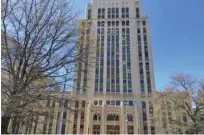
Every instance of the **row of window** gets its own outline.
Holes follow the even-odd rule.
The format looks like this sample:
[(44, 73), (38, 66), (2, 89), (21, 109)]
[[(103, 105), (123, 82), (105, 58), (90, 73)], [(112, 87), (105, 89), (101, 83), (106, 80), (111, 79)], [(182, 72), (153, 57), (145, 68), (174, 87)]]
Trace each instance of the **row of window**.
[(106, 134), (120, 134), (120, 126), (118, 125), (107, 125)]
[[(119, 18), (119, 8), (108, 8), (107, 13), (107, 18), (114, 18), (112, 19), (116, 18)], [(121, 17), (124, 18), (129, 18), (129, 8), (125, 7), (127, 8), (122, 8), (121, 11)], [(98, 11), (98, 19), (104, 19), (105, 17), (105, 8), (99, 8)], [(136, 9), (136, 18), (140, 18), (140, 10), (138, 6)], [(92, 13), (91, 9), (88, 9), (88, 16), (87, 14), (88, 19), (91, 19), (91, 11)]]
[[(137, 34), (141, 34), (141, 32), (140, 28), (137, 28)], [(147, 31), (146, 32), (146, 28), (143, 28), (143, 34), (146, 35)], [(144, 40), (145, 40), (145, 39), (144, 38)]]
[[(108, 21), (107, 24), (107, 26), (119, 26), (120, 25), (120, 21)], [(129, 26), (130, 23), (129, 20), (124, 21), (124, 19), (121, 23), (122, 26)], [(106, 24), (106, 22), (104, 21), (98, 21), (97, 24), (97, 26), (105, 26)], [(137, 21), (137, 25), (138, 29), (137, 27), (137, 33), (140, 34), (141, 34), (140, 25), (140, 21)], [(145, 36), (147, 32), (146, 29), (147, 28), (143, 28), (143, 33)], [(142, 21), (142, 25), (145, 26), (146, 26), (146, 22), (144, 21)]]
[[(108, 114), (107, 117), (107, 121), (119, 121), (120, 118), (119, 114)], [(93, 116), (93, 120), (96, 121), (100, 121), (101, 119), (101, 115), (99, 113), (95, 113)], [(127, 114), (127, 118), (126, 116), (127, 121), (133, 121), (134, 118), (133, 118), (132, 114)]]
[[(107, 24), (109, 26), (119, 26), (120, 24), (120, 22), (118, 21), (108, 21)], [(97, 24), (97, 26), (105, 26), (106, 22), (104, 21), (98, 21)], [(128, 20), (126, 21), (122, 21), (121, 24), (123, 26), (129, 26), (129, 24), (130, 24)]]
[(100, 134), (100, 125), (93, 125), (93, 134)]
[(99, 8), (98, 11), (98, 19), (105, 18), (105, 8)]
[(119, 8), (108, 8), (108, 18), (119, 18)]
[[(123, 106), (134, 106), (133, 103), (133, 101), (129, 100), (124, 100), (123, 102), (119, 100), (107, 100), (106, 103), (106, 105), (119, 106), (121, 106), (121, 103), (123, 103)], [(94, 105), (102, 105), (103, 104), (103, 100), (94, 100)]]
[[(138, 44), (139, 45), (141, 45), (142, 44), (141, 37), (139, 34), (137, 38)], [(145, 35), (144, 34), (143, 39), (144, 44), (147, 44), (147, 36)], [(139, 30), (138, 32), (140, 32)]]
[(142, 26), (146, 26), (146, 21), (141, 21), (143, 22), (137, 21), (137, 26), (139, 29), (142, 22)]
[[(107, 17), (110, 18), (119, 18), (119, 8), (108, 8), (108, 10), (107, 14), (108, 12)], [(99, 8), (98, 11), (98, 19), (104, 19), (105, 17), (105, 8)], [(122, 16), (120, 17), (125, 18), (129, 18), (129, 8), (122, 8), (121, 10)]]

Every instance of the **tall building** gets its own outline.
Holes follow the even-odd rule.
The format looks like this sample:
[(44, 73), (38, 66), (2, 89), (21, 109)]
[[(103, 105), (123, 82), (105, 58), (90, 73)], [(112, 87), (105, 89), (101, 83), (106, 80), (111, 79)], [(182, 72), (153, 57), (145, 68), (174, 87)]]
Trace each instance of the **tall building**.
[[(72, 133), (114, 134), (151, 133), (155, 133), (155, 129), (153, 121), (150, 120), (150, 117), (153, 113), (153, 106), (148, 100), (152, 93), (155, 89), (153, 68), (152, 59), (152, 52), (150, 38), (149, 23), (148, 18), (142, 16), (142, 12), (141, 3), (135, 0), (92, 0), (92, 2), (87, 5), (86, 14), (86, 19), (82, 20), (82, 29), (86, 27), (88, 31), (82, 39), (80, 38), (81, 47), (89, 45), (90, 51), (94, 53), (93, 57), (87, 57), (88, 64), (78, 62), (76, 67), (77, 71), (75, 77), (75, 88), (73, 94), (81, 100), (76, 102), (76, 107), (80, 108), (79, 104), (86, 101), (87, 104), (83, 106), (85, 111), (82, 115), (87, 117), (81, 121), (81, 113), (77, 114), (73, 117), (73, 124)], [(79, 30), (79, 38), (85, 33)], [(90, 38), (96, 40), (96, 42), (90, 42)], [(94, 62), (90, 59), (94, 58)]]
[[(151, 115), (153, 115), (153, 105), (148, 101), (155, 89), (151, 45), (150, 38), (149, 23), (148, 18), (142, 16), (142, 12), (141, 3), (135, 0), (92, 0), (92, 2), (87, 5), (86, 14), (86, 19), (81, 20), (81, 21), (78, 33), (79, 41), (79, 53), (88, 52), (84, 54), (84, 62), (77, 61), (73, 92), (64, 94), (64, 104), (61, 104), (62, 109), (57, 101), (48, 101), (47, 106), (51, 108), (49, 112), (52, 117), (44, 116), (37, 116), (37, 120), (28, 124), (26, 123), (20, 123), (19, 131), (15, 133), (36, 133), (53, 134), (61, 132), (61, 134), (139, 134), (153, 134), (157, 131), (154, 126), (154, 121), (151, 120)], [(10, 125), (16, 124), (12, 120)], [(60, 117), (64, 120), (59, 120)]]

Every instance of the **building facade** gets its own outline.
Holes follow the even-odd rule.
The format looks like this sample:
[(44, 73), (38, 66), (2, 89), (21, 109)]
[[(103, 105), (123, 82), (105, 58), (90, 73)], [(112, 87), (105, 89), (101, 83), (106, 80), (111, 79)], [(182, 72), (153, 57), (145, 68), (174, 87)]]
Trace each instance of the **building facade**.
[(76, 65), (76, 70), (74, 82), (74, 89), (72, 93), (66, 94), (64, 95), (65, 99), (63, 109), (59, 109), (59, 104), (49, 102), (49, 106), (57, 109), (52, 110), (53, 118), (45, 117), (40, 117), (37, 122), (31, 124), (30, 128), (25, 128), (29, 125), (24, 125), (23, 131), (20, 133), (39, 133), (52, 134), (57, 133), (60, 110), (63, 110), (62, 122), (60, 132), (63, 134), (142, 134), (154, 134), (155, 132), (154, 122), (150, 119), (153, 114), (153, 107), (149, 99), (155, 90), (151, 43), (150, 40), (149, 21), (147, 17), (142, 16), (142, 12), (141, 3), (135, 0), (92, 0), (92, 2), (87, 5), (86, 12), (86, 19), (82, 19), (79, 29), (79, 50), (84, 50), (82, 48), (88, 48), (90, 54), (85, 55), (85, 62), (78, 61)]
[[(86, 19), (82, 20), (82, 29), (87, 24), (89, 24), (89, 31), (83, 39), (80, 38), (81, 46), (89, 46), (90, 50), (93, 54), (91, 58), (87, 58), (89, 64), (78, 62), (76, 67), (77, 71), (75, 77), (75, 88), (72, 94), (81, 100), (76, 101), (76, 107), (80, 109), (80, 103), (83, 105), (84, 113), (75, 114), (72, 120), (74, 125), (69, 128), (70, 133), (112, 134), (123, 134), (127, 133), (131, 134), (144, 133), (155, 133), (155, 129), (153, 121), (150, 120), (150, 116), (153, 112), (153, 108), (149, 100), (153, 91), (155, 91), (154, 77), (152, 59), (152, 54), (150, 38), (149, 23), (148, 17), (142, 17), (142, 10), (140, 2), (133, 0), (92, 0), (92, 2), (87, 5), (86, 14)], [(95, 42), (90, 42), (90, 38), (95, 39)], [(85, 115), (86, 118), (81, 119), (81, 115)], [(83, 32), (79, 32), (79, 38)]]

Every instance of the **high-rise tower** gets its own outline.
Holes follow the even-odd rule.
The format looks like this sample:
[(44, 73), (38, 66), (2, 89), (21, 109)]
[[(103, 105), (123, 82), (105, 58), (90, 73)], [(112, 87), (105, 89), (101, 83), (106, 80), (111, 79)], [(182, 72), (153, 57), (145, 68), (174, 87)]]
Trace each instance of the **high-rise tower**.
[[(92, 0), (92, 2), (87, 5), (86, 14), (86, 19), (82, 20), (83, 27), (88, 26), (89, 31), (86, 35), (87, 38), (80, 39), (83, 46), (89, 46), (94, 55), (94, 62), (87, 57), (88, 63), (90, 64), (85, 64), (78, 62), (77, 67), (78, 71), (75, 76), (75, 86), (74, 93), (80, 100), (76, 102), (78, 108), (80, 108), (80, 101), (85, 109), (84, 115), (87, 117), (82, 121), (80, 113), (73, 117), (73, 133), (114, 134), (122, 133), (123, 134), (127, 133), (131, 134), (144, 133), (155, 133), (155, 129), (153, 121), (150, 120), (150, 117), (153, 113), (153, 108), (148, 99), (155, 89), (152, 59), (152, 54), (148, 18), (142, 16), (142, 9), (140, 3), (134, 0)], [(90, 37), (97, 40), (95, 42), (91, 42), (87, 41)], [(79, 30), (79, 36), (82, 34)], [(83, 105), (85, 101), (87, 104)]]

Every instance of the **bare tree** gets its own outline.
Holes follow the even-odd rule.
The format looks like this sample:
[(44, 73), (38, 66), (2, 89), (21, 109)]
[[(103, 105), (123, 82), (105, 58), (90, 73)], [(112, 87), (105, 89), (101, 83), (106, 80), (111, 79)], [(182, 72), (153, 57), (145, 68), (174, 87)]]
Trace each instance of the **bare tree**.
[[(11, 118), (21, 118), (28, 117), (39, 114), (46, 115), (47, 110), (40, 109), (46, 107), (46, 104), (42, 103), (42, 102), (55, 99), (59, 102), (59, 96), (57, 96), (53, 97), (53, 91), (60, 93), (63, 85), (66, 84), (66, 88), (73, 85), (69, 82), (73, 80), (74, 68), (76, 61), (86, 63), (89, 56), (89, 47), (87, 46), (79, 47), (80, 45), (77, 38), (77, 18), (78, 12), (73, 12), (72, 7), (72, 3), (68, 0), (4, 0), (0, 2), (2, 6), (1, 13), (2, 13), (1, 20), (2, 21), (1, 25), (2, 49), (1, 69), (2, 75), (2, 82), (1, 80), (2, 88), (2, 133), (7, 133), (8, 123)], [(84, 29), (84, 35), (86, 35), (89, 29)]]
[[(203, 113), (204, 115), (204, 96), (203, 81), (198, 80), (192, 76), (188, 74), (187, 74), (179, 73), (181, 74), (176, 74), (171, 77), (171, 81), (169, 85), (163, 90), (165, 91), (155, 93), (152, 100), (154, 103), (154, 110), (155, 114), (154, 117), (155, 121), (157, 121), (161, 120), (158, 123), (162, 124), (162, 126), (169, 124), (171, 125), (168, 127), (171, 131), (169, 132), (177, 131), (173, 133), (180, 133), (183, 128), (186, 132), (199, 134), (200, 133), (204, 133), (203, 127), (204, 125), (204, 119), (202, 115)], [(168, 126), (164, 127), (162, 128), (167, 128), (167, 127)]]

